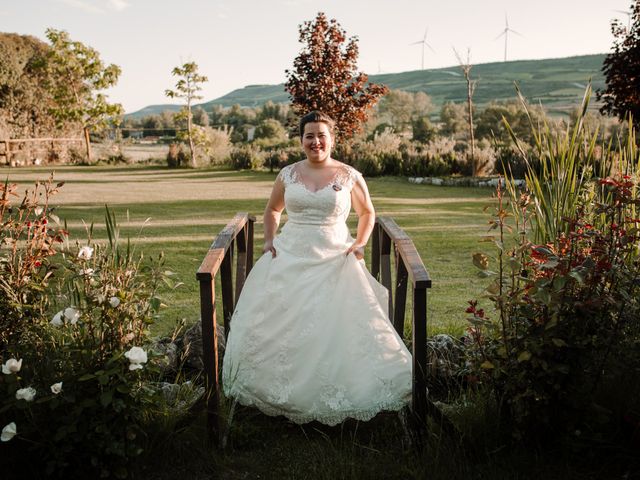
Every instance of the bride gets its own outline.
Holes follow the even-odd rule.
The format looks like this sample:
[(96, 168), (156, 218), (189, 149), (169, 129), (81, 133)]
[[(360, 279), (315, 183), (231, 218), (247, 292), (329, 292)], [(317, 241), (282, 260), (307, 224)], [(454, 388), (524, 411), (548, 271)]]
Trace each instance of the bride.
[[(299, 424), (314, 420), (333, 426), (348, 418), (368, 420), (383, 410), (399, 410), (409, 402), (411, 393), (411, 355), (389, 321), (387, 312), (388, 292), (368, 273), (363, 259), (364, 251), (375, 222), (375, 213), (363, 176), (353, 168), (332, 158), (331, 153), (334, 142), (334, 121), (325, 114), (314, 110), (300, 120), (300, 138), (306, 159), (281, 169), (264, 212), (264, 254), (259, 258), (247, 278), (232, 318), (223, 364), (223, 384), (225, 395), (244, 405), (256, 407), (268, 415), (282, 415)], [(356, 239), (351, 236), (346, 223), (352, 204), (358, 217)], [(276, 236), (282, 213), (286, 209), (289, 220)]]

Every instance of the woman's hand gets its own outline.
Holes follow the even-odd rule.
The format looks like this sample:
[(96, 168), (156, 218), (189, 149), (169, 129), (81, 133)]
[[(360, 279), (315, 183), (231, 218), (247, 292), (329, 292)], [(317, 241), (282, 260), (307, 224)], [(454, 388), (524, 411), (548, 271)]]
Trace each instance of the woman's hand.
[(263, 253), (271, 252), (272, 256), (272, 258), (275, 258), (277, 253), (275, 248), (273, 245), (273, 241), (265, 241), (263, 248)]
[(355, 257), (359, 260), (363, 259), (364, 257), (364, 245), (359, 245), (355, 243), (349, 247), (349, 248), (346, 253), (346, 255), (353, 253)]

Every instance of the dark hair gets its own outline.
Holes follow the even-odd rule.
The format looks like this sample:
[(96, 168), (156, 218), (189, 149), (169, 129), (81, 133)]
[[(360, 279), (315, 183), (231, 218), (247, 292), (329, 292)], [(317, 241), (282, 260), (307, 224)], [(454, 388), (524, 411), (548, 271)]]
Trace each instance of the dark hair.
[(323, 123), (327, 125), (329, 129), (330, 134), (334, 136), (335, 125), (335, 121), (328, 115), (320, 111), (315, 110), (308, 113), (301, 118), (299, 122), (299, 134), (301, 139), (303, 137), (306, 124), (311, 123)]

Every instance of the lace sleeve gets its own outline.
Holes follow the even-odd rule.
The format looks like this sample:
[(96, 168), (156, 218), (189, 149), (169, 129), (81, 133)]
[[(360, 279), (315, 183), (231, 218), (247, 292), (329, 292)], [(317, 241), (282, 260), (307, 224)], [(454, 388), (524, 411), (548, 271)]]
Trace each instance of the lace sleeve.
[(281, 169), (276, 178), (276, 180), (281, 180), (285, 186), (289, 185), (292, 181), (292, 177), (293, 165), (287, 165)]
[(354, 185), (358, 180), (362, 178), (362, 174), (357, 170), (351, 166), (347, 166), (347, 183), (349, 190), (352, 190)]

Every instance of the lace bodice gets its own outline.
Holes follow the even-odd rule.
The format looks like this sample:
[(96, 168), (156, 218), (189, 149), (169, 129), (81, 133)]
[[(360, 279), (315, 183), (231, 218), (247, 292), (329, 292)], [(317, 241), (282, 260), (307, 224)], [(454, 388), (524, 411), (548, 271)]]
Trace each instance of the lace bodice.
[(327, 184), (315, 191), (310, 189), (302, 180), (300, 170), (302, 161), (283, 168), (279, 175), (285, 186), (285, 206), (288, 216), (288, 221), (295, 224), (330, 225), (341, 222), (345, 222), (349, 214), (351, 206), (351, 191), (360, 174), (356, 169), (341, 163), (336, 173)]

